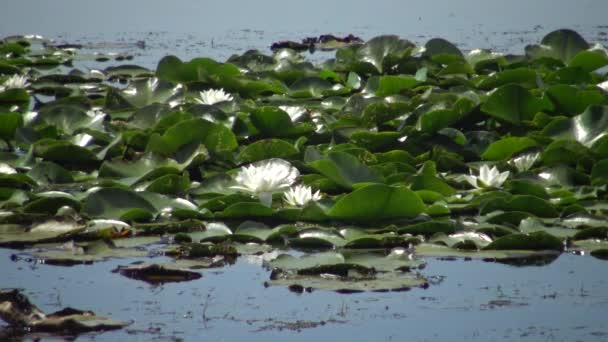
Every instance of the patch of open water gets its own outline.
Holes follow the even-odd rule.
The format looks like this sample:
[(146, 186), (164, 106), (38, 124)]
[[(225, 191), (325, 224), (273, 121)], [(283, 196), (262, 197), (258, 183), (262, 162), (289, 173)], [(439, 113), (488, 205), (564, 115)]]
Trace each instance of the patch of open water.
[[(431, 259), (422, 274), (442, 280), (426, 289), (416, 288), (406, 292), (368, 293), (345, 295), (321, 291), (299, 294), (278, 287), (264, 288), (270, 272), (240, 259), (232, 266), (204, 271), (201, 280), (152, 286), (110, 272), (118, 265), (125, 265), (138, 259), (108, 261), (85, 266), (59, 267), (23, 261), (10, 262), (12, 250), (0, 249), (0, 288), (21, 287), (41, 309), (52, 311), (68, 306), (85, 309), (120, 320), (133, 320), (133, 325), (119, 331), (79, 336), (79, 340), (111, 341), (122, 340), (252, 340), (287, 339), (292, 340), (331, 339), (356, 341), (425, 340), (608, 340), (608, 329), (604, 323), (608, 297), (606, 262), (594, 258), (564, 254), (549, 265), (520, 267), (477, 261), (450, 261)], [(254, 48), (267, 52), (272, 41), (295, 40), (327, 33), (342, 35), (351, 33), (366, 39), (385, 33), (397, 34), (420, 44), (435, 36), (454, 41), (462, 49), (487, 48), (521, 54), (526, 44), (536, 42), (552, 30), (565, 27), (577, 30), (589, 41), (607, 41), (605, 15), (608, 11), (608, 2), (601, 0), (567, 1), (541, 0), (533, 1), (515, 0), (511, 1), (435, 0), (412, 2), (355, 0), (348, 3), (316, 0), (288, 4), (278, 0), (247, 2), (234, 0), (218, 2), (185, 0), (178, 3), (158, 0), (132, 1), (107, 0), (98, 2), (74, 0), (45, 1), (27, 0), (7, 0), (0, 11), (0, 36), (34, 33), (62, 42), (84, 43), (89, 51), (124, 52), (134, 55), (133, 63), (152, 68), (164, 55), (173, 54), (185, 60), (202, 56), (224, 60), (232, 54)], [(83, 62), (83, 67), (96, 67), (95, 63)], [(137, 45), (138, 41), (145, 41), (145, 49)]]
[(608, 303), (608, 281), (605, 262), (591, 257), (564, 254), (548, 265), (519, 267), (490, 262), (457, 260), (453, 261), (430, 259), (422, 274), (438, 281), (425, 289), (417, 288), (403, 292), (340, 294), (325, 291), (297, 294), (281, 287), (263, 287), (270, 273), (262, 267), (248, 263), (241, 258), (234, 265), (218, 269), (204, 270), (202, 278), (194, 281), (154, 286), (110, 272), (117, 266), (143, 259), (116, 260), (81, 266), (65, 267), (51, 266), (23, 260), (10, 262), (11, 250), (1, 249), (0, 257), (3, 272), (1, 286), (23, 288), (32, 301), (43, 310), (55, 311), (67, 306), (90, 310), (120, 320), (133, 321), (130, 326), (122, 330), (103, 333), (81, 335), (78, 340), (112, 341), (132, 339), (155, 340), (195, 340), (201, 338), (214, 341), (286, 339), (298, 341), (327, 338), (356, 341), (425, 340), (582, 340), (601, 339), (608, 336), (605, 314)]

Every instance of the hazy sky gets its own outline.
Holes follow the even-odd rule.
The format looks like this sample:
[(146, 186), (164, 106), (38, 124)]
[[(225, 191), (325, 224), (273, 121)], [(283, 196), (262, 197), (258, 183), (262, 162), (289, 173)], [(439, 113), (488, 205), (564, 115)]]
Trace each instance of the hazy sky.
[(342, 1), (320, 0), (294, 1), (284, 0), (262, 0), (250, 1), (228, 0), (219, 1), (197, 0), (168, 1), (164, 0), (106, 0), (100, 1), (78, 0), (3, 0), (2, 9), (0, 13), (0, 35), (35, 33), (52, 36), (64, 32), (98, 33), (158, 31), (181, 32), (220, 32), (232, 29), (250, 29), (272, 31), (310, 31), (317, 30), (345, 32), (359, 28), (370, 28), (377, 32), (381, 31), (400, 34), (430, 33), (444, 36), (455, 30), (469, 29), (476, 26), (491, 30), (502, 30), (527, 29), (539, 24), (550, 28), (583, 25), (599, 25), (607, 22), (608, 1), (602, 0), (426, 0), (419, 1), (369, 0)]

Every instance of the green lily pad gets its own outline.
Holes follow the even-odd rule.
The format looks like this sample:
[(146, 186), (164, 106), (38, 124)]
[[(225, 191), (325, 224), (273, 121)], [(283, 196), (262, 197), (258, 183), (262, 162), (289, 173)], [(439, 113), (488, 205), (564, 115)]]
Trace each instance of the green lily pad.
[(17, 246), (29, 245), (57, 241), (65, 241), (76, 234), (84, 231), (86, 227), (73, 221), (60, 221), (51, 219), (46, 221), (35, 224), (30, 227), (19, 225), (4, 225), (0, 226), (0, 245)]
[(537, 146), (537, 142), (531, 138), (525, 137), (506, 137), (494, 142), (487, 147), (486, 151), (482, 154), (482, 158), (486, 160), (490, 160), (495, 161), (508, 159), (515, 154), (533, 146)]
[(221, 124), (216, 124), (206, 120), (197, 118), (195, 119), (181, 121), (167, 129), (163, 135), (151, 135), (146, 150), (168, 156), (175, 154), (181, 148), (190, 144), (202, 143), (211, 152), (219, 155), (231, 152), (238, 147), (236, 137), (230, 129)]
[(397, 228), (397, 232), (400, 234), (422, 235), (426, 236), (430, 236), (437, 233), (451, 234), (455, 233), (457, 227), (455, 223), (450, 221), (438, 221), (433, 221), (421, 222), (406, 226)]
[(336, 183), (348, 189), (352, 188), (355, 183), (381, 182), (380, 178), (368, 167), (360, 162), (357, 158), (350, 154), (343, 152), (332, 152), (327, 155), (327, 158), (315, 161), (309, 163), (309, 165), (320, 173)]
[(427, 285), (427, 280), (420, 276), (405, 272), (398, 272), (380, 273), (373, 276), (359, 274), (355, 271), (351, 271), (347, 277), (342, 277), (329, 274), (324, 276), (306, 275), (301, 275), (285, 272), (276, 272), (271, 280), (265, 284), (272, 286), (284, 286), (296, 291), (300, 291), (314, 289), (347, 293), (369, 291), (401, 291), (410, 289), (414, 287), (423, 287)]
[(540, 111), (553, 109), (552, 103), (546, 99), (537, 98), (524, 88), (518, 85), (512, 84), (507, 84), (495, 90), (481, 107), (481, 110), (489, 115), (502, 121), (516, 125), (520, 125), (524, 121), (531, 121), (536, 113)]
[(560, 254), (556, 251), (541, 250), (543, 251), (523, 250), (460, 250), (441, 245), (425, 243), (415, 246), (415, 253), (417, 256), (430, 257), (452, 257), (471, 258), (489, 260), (505, 261), (514, 260), (527, 260), (536, 258), (555, 257)]
[(240, 151), (238, 159), (245, 163), (249, 163), (262, 160), (274, 158), (280, 158), (284, 159), (295, 156), (299, 153), (295, 146), (284, 140), (278, 139), (263, 139), (248, 145)]
[(605, 98), (600, 89), (579, 89), (570, 85), (564, 84), (557, 84), (548, 88), (546, 92), (547, 96), (551, 99), (555, 106), (555, 110), (559, 113), (569, 116), (577, 115), (582, 113), (591, 105), (599, 105), (605, 102)]
[(425, 162), (416, 176), (412, 177), (410, 189), (415, 190), (427, 190), (435, 192), (445, 196), (451, 196), (456, 192), (455, 189), (442, 180), (437, 176), (436, 164), (432, 161)]
[(267, 106), (256, 109), (251, 115), (251, 120), (254, 126), (266, 137), (287, 137), (307, 135), (313, 132), (315, 128), (310, 124), (306, 123), (298, 124), (294, 124), (288, 114), (279, 108), (270, 106)]
[(578, 53), (589, 48), (589, 45), (581, 35), (574, 31), (569, 29), (561, 29), (552, 32), (543, 37), (540, 46), (536, 45), (531, 45), (526, 47), (526, 56), (533, 58), (549, 57), (558, 59), (564, 62), (568, 62)]
[(59, 265), (64, 265), (69, 266), (79, 264), (88, 264), (113, 258), (141, 257), (148, 255), (147, 251), (131, 248), (117, 248), (109, 241), (98, 240), (90, 242), (79, 244), (68, 242), (62, 245), (46, 248), (32, 252), (34, 256), (45, 261), (46, 264)]
[(374, 76), (369, 78), (363, 91), (363, 92), (373, 94), (382, 97), (399, 94), (405, 90), (413, 88), (419, 84), (419, 81), (414, 76), (404, 75), (388, 75), (384, 76)]
[(120, 219), (131, 210), (138, 209), (151, 214), (156, 212), (155, 208), (152, 204), (137, 193), (133, 191), (119, 188), (103, 188), (89, 194), (84, 202), (83, 208), (83, 212), (88, 215), (94, 217), (99, 217), (116, 219)]
[(0, 139), (7, 141), (11, 141), (14, 139), (15, 131), (23, 125), (23, 118), (22, 114), (18, 113), (0, 113)]
[(576, 141), (587, 147), (591, 146), (605, 136), (608, 135), (608, 106), (590, 106), (581, 114), (568, 119), (566, 118), (554, 120), (543, 129), (542, 134), (557, 139), (567, 139)]
[(338, 200), (328, 213), (329, 217), (351, 221), (368, 221), (412, 217), (422, 213), (425, 209), (424, 203), (413, 191), (403, 187), (395, 187), (379, 184), (374, 184), (360, 188)]
[(487, 250), (552, 250), (561, 251), (565, 248), (563, 242), (558, 238), (543, 231), (538, 231), (528, 234), (512, 234), (501, 237), (495, 240), (484, 248)]

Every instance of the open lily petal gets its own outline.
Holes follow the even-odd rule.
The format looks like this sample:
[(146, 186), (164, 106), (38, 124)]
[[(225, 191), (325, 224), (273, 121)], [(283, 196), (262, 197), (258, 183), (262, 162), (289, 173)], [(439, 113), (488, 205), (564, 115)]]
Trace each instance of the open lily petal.
[(496, 166), (491, 168), (487, 165), (481, 165), (479, 172), (479, 176), (469, 175), (465, 175), (464, 177), (470, 184), (476, 188), (494, 187), (497, 188), (501, 187), (504, 182), (506, 181), (510, 173), (511, 172), (507, 171), (501, 173)]
[(286, 192), (284, 194), (284, 199), (287, 204), (293, 206), (303, 206), (307, 204), (311, 201), (319, 201), (322, 197), (319, 190), (313, 193), (311, 187), (302, 185), (298, 185), (291, 188)]
[(209, 89), (200, 93), (200, 99), (194, 99), (199, 103), (209, 105), (213, 105), (213, 104), (225, 101), (229, 101), (233, 100), (233, 97), (222, 89), (217, 90), (215, 89)]
[(270, 200), (272, 194), (276, 192), (282, 192), (288, 189), (296, 180), (299, 175), (299, 171), (288, 162), (279, 158), (274, 158), (253, 163), (242, 168), (235, 177), (236, 184), (230, 188), (250, 193), (260, 198), (261, 200), (264, 195), (264, 200), (268, 201), (267, 194), (270, 194)]

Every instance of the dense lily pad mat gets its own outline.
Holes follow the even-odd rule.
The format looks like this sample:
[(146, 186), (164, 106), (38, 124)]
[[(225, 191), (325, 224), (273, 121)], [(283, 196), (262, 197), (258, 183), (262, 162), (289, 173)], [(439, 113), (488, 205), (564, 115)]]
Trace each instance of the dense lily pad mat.
[[(475, 257), (504, 261), (556, 255), (567, 249), (592, 251), (593, 256), (605, 259), (608, 170), (608, 55), (604, 46), (591, 44), (573, 30), (559, 30), (548, 34), (539, 44), (529, 45), (521, 56), (482, 50), (462, 51), (444, 39), (433, 39), (421, 47), (393, 34), (336, 46), (335, 57), (314, 65), (293, 49), (276, 49), (271, 56), (252, 50), (222, 62), (203, 57), (184, 62), (173, 55), (161, 59), (155, 71), (128, 65), (86, 71), (70, 68), (72, 62), (86, 57), (36, 37), (10, 37), (1, 41), (0, 78), (0, 245), (27, 249), (23, 253), (60, 265), (86, 264), (113, 258), (166, 254), (175, 258), (175, 264), (122, 267), (116, 272), (138, 279), (194, 280), (201, 275), (191, 269), (221, 266), (243, 256), (261, 256), (274, 275), (267, 284), (349, 291), (404, 289), (429, 283), (413, 270), (424, 264), (420, 256)], [(286, 267), (272, 251), (278, 249), (306, 251), (312, 260), (324, 259), (330, 249), (345, 260), (324, 261), (305, 268)]]

